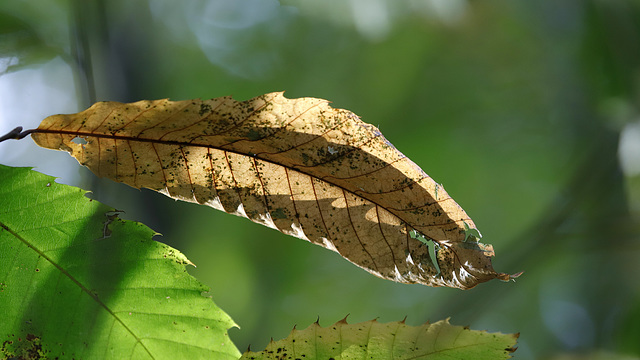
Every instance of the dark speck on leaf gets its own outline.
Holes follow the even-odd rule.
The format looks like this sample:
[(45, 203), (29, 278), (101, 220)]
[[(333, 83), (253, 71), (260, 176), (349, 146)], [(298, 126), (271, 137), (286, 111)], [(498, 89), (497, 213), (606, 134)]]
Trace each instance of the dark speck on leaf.
[(259, 140), (261, 137), (261, 133), (253, 129), (251, 129), (246, 133), (246, 137), (250, 140), (252, 141)]

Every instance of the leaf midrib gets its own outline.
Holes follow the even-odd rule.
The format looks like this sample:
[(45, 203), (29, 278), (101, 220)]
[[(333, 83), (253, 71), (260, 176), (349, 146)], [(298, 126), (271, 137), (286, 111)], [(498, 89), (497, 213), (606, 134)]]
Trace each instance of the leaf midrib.
[[(357, 193), (338, 184), (329, 180), (332, 176), (325, 178), (320, 177), (305, 171), (300, 168), (291, 166), (286, 166), (272, 160), (267, 159), (256, 154), (240, 152), (236, 150), (226, 149), (220, 146), (215, 146), (207, 144), (186, 142), (173, 140), (165, 140), (145, 138), (112, 134), (99, 134), (88, 132), (64, 130), (35, 129), (26, 131), (30, 134), (36, 133), (61, 134), (73, 135), (79, 137), (92, 137), (119, 140), (178, 146), (190, 146), (211, 149), (215, 149), (238, 155), (251, 157), (274, 165), (293, 170), (323, 181), (352, 194), (358, 197), (366, 199), (375, 205), (390, 212), (395, 216), (413, 228), (415, 227), (399, 216), (393, 211), (367, 196), (362, 194)], [(424, 225), (429, 227), (447, 225), (443, 223), (437, 224)], [(439, 240), (430, 238), (444, 246)], [(249, 140), (247, 139), (238, 139), (241, 140)]]

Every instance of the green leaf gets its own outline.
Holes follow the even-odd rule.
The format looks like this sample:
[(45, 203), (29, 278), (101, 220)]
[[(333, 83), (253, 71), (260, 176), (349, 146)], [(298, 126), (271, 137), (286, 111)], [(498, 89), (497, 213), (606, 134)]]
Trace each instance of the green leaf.
[(247, 351), (241, 358), (246, 360), (287, 359), (303, 359), (307, 360), (320, 359), (427, 359), (431, 360), (446, 359), (471, 359), (482, 360), (509, 359), (519, 334), (490, 333), (451, 325), (447, 319), (431, 324), (427, 323), (416, 327), (407, 325), (403, 322), (380, 323), (375, 320), (349, 325), (344, 319), (331, 326), (323, 328), (316, 322), (304, 330), (294, 329), (286, 339), (270, 343), (264, 351), (260, 352)]
[(236, 324), (203, 293), (208, 289), (187, 273), (185, 265), (191, 263), (182, 253), (151, 239), (155, 232), (142, 224), (118, 219), (118, 211), (85, 197), (85, 190), (55, 183), (54, 178), (23, 168), (11, 168), (0, 165), (0, 307), (2, 314), (0, 325), (0, 357), (111, 359), (151, 359), (200, 358), (236, 359), (241, 355), (227, 336), (227, 329)]

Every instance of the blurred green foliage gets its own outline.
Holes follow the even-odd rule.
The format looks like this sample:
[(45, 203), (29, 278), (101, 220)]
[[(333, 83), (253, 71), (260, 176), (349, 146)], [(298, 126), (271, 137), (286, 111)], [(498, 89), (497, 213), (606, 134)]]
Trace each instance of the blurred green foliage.
[[(640, 170), (620, 167), (620, 134), (639, 121), (640, 5), (637, 1), (481, 1), (389, 0), (308, 2), (295, 0), (189, 1), (37, 1), (1, 2), (0, 17), (20, 19), (40, 45), (63, 53), (76, 76), (79, 108), (88, 106), (94, 94), (98, 100), (183, 99), (233, 95), (237, 100), (284, 89), (289, 98), (308, 96), (330, 99), (334, 106), (352, 110), (365, 121), (380, 127), (385, 136), (443, 186), (468, 212), (482, 232), (483, 242), (495, 245), (495, 270), (512, 273), (525, 271), (516, 283), (487, 282), (467, 292), (397, 284), (370, 276), (333, 253), (229, 215), (98, 179), (83, 170), (83, 180), (100, 201), (127, 212), (125, 217), (143, 222), (164, 235), (160, 240), (183, 251), (198, 267), (191, 273), (211, 287), (214, 299), (242, 328), (229, 333), (239, 349), (264, 346), (270, 337), (285, 338), (294, 324), (306, 326), (318, 317), (324, 326), (348, 315), (353, 323), (372, 319), (391, 321), (407, 317), (409, 325), (451, 317), (453, 322), (491, 331), (520, 332), (518, 358), (546, 358), (552, 355), (602, 350), (640, 356), (640, 283), (635, 275), (639, 270)], [(64, 155), (42, 152), (41, 161)], [(625, 154), (632, 164), (638, 153)], [(17, 127), (19, 120), (1, 119)]]

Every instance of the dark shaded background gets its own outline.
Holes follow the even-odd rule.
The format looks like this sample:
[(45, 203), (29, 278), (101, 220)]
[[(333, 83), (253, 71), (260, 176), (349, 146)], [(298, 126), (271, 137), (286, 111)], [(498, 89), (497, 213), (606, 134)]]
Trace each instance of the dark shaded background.
[(96, 178), (66, 155), (37, 148), (30, 140), (0, 143), (0, 164), (31, 167), (93, 191), (94, 197), (163, 234), (158, 239), (184, 252), (198, 267), (189, 271), (210, 287), (213, 298), (242, 328), (229, 331), (239, 350), (264, 348), (269, 338), (285, 338), (294, 324), (303, 329), (318, 318), (326, 326), (349, 314), (349, 322), (402, 320), (414, 325), (450, 317), (452, 323), (493, 331), (521, 333), (516, 359), (574, 358), (640, 356), (640, 246), (638, 241), (640, 208), (640, 4), (636, 1), (542, 1), (390, 0), (306, 1), (245, 0), (51, 1), (0, 1), (0, 134), (17, 126), (34, 127), (49, 114), (80, 111), (96, 100), (132, 101), (161, 98), (177, 100), (232, 95), (241, 101), (271, 91), (285, 90), (288, 98), (310, 96), (328, 99), (379, 127), (388, 139), (446, 188), (471, 216), (497, 254), (493, 265), (499, 272), (526, 272), (516, 283), (488, 282), (468, 291), (397, 284), (374, 277), (341, 259), (339, 255), (230, 215)]

